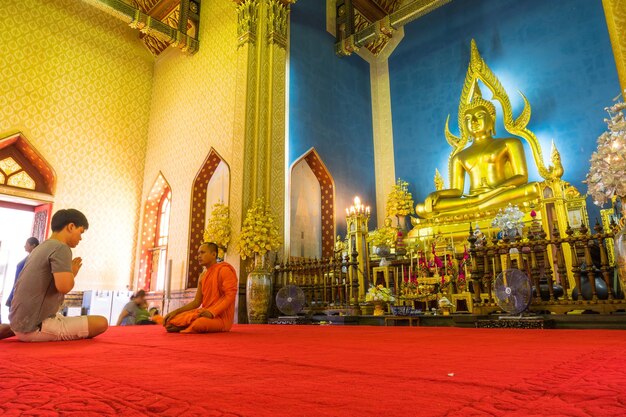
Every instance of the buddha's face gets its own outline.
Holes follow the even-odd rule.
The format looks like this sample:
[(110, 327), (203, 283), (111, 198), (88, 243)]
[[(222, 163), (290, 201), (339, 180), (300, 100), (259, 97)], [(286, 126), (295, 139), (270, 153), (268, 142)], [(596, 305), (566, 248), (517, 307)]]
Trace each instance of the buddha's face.
[(485, 107), (482, 106), (478, 106), (467, 110), (465, 113), (465, 124), (472, 137), (479, 139), (490, 136), (493, 132), (493, 120)]

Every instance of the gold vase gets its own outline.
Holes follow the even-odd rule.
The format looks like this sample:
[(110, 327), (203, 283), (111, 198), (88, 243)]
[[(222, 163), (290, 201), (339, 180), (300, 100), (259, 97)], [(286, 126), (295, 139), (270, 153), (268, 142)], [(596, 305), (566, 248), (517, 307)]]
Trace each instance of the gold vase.
[(248, 322), (251, 324), (265, 324), (268, 320), (268, 312), (271, 306), (272, 294), (272, 278), (266, 255), (255, 254), (253, 270), (248, 275), (246, 289), (246, 298)]

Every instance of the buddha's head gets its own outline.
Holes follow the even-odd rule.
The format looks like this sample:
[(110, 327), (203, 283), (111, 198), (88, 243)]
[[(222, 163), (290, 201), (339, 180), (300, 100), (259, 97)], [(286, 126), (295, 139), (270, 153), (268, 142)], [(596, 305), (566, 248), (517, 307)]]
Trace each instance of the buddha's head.
[(464, 124), (471, 138), (480, 140), (484, 138), (493, 136), (495, 132), (496, 109), (493, 103), (487, 100), (483, 99), (478, 85), (475, 85), (474, 93), (470, 102), (465, 105), (463, 109)]
[(391, 227), (392, 225), (392, 219), (388, 217), (384, 219), (384, 226), (387, 227)]
[(495, 133), (495, 106), (491, 103), (485, 100), (480, 100), (484, 103), (476, 103), (472, 102), (464, 112), (464, 119), (465, 125), (471, 137), (479, 140), (484, 138), (493, 136)]

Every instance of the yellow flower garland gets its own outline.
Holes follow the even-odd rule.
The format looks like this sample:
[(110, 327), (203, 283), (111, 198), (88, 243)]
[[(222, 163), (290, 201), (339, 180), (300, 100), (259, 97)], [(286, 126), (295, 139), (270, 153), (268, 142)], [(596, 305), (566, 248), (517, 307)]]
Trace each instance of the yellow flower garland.
[(271, 212), (269, 205), (265, 204), (264, 199), (258, 198), (248, 210), (242, 227), (239, 245), (239, 252), (243, 260), (257, 253), (264, 256), (268, 251), (279, 249), (282, 243), (277, 223)]
[(229, 207), (221, 203), (216, 203), (213, 207), (212, 212), (203, 236), (205, 242), (213, 242), (217, 244), (220, 249), (226, 252), (231, 239), (231, 228), (229, 211)]
[(386, 210), (387, 216), (405, 216), (413, 213), (413, 209), (414, 203), (412, 198), (412, 194), (408, 191), (408, 182), (401, 180), (399, 177), (392, 190), (388, 196), (386, 206)]

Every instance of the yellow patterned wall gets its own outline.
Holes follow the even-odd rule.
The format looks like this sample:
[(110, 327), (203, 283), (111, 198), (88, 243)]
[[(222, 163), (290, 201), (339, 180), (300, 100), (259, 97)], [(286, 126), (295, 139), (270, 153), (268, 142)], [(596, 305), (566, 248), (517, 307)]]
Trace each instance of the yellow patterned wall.
[[(190, 200), (193, 181), (212, 147), (231, 165), (233, 160), (233, 128), (235, 109), (235, 84), (237, 19), (235, 5), (231, 0), (202, 1), (199, 37), (200, 50), (193, 56), (186, 55), (174, 48), (170, 48), (162, 53), (155, 63), (150, 121), (143, 193), (144, 200), (160, 170), (172, 188), (172, 201), (168, 258), (172, 259), (172, 290), (184, 288), (186, 278), (190, 206)], [(232, 207), (231, 216), (240, 211)], [(229, 252), (235, 254), (234, 247)]]
[(147, 138), (154, 59), (137, 38), (137, 33), (123, 23), (93, 7), (76, 0), (0, 0), (0, 133), (20, 131), (53, 167), (58, 178), (54, 209), (72, 207), (82, 210), (90, 220), (90, 227), (74, 254), (83, 256), (83, 267), (77, 279), (77, 289), (124, 288), (129, 282), (133, 269)]

